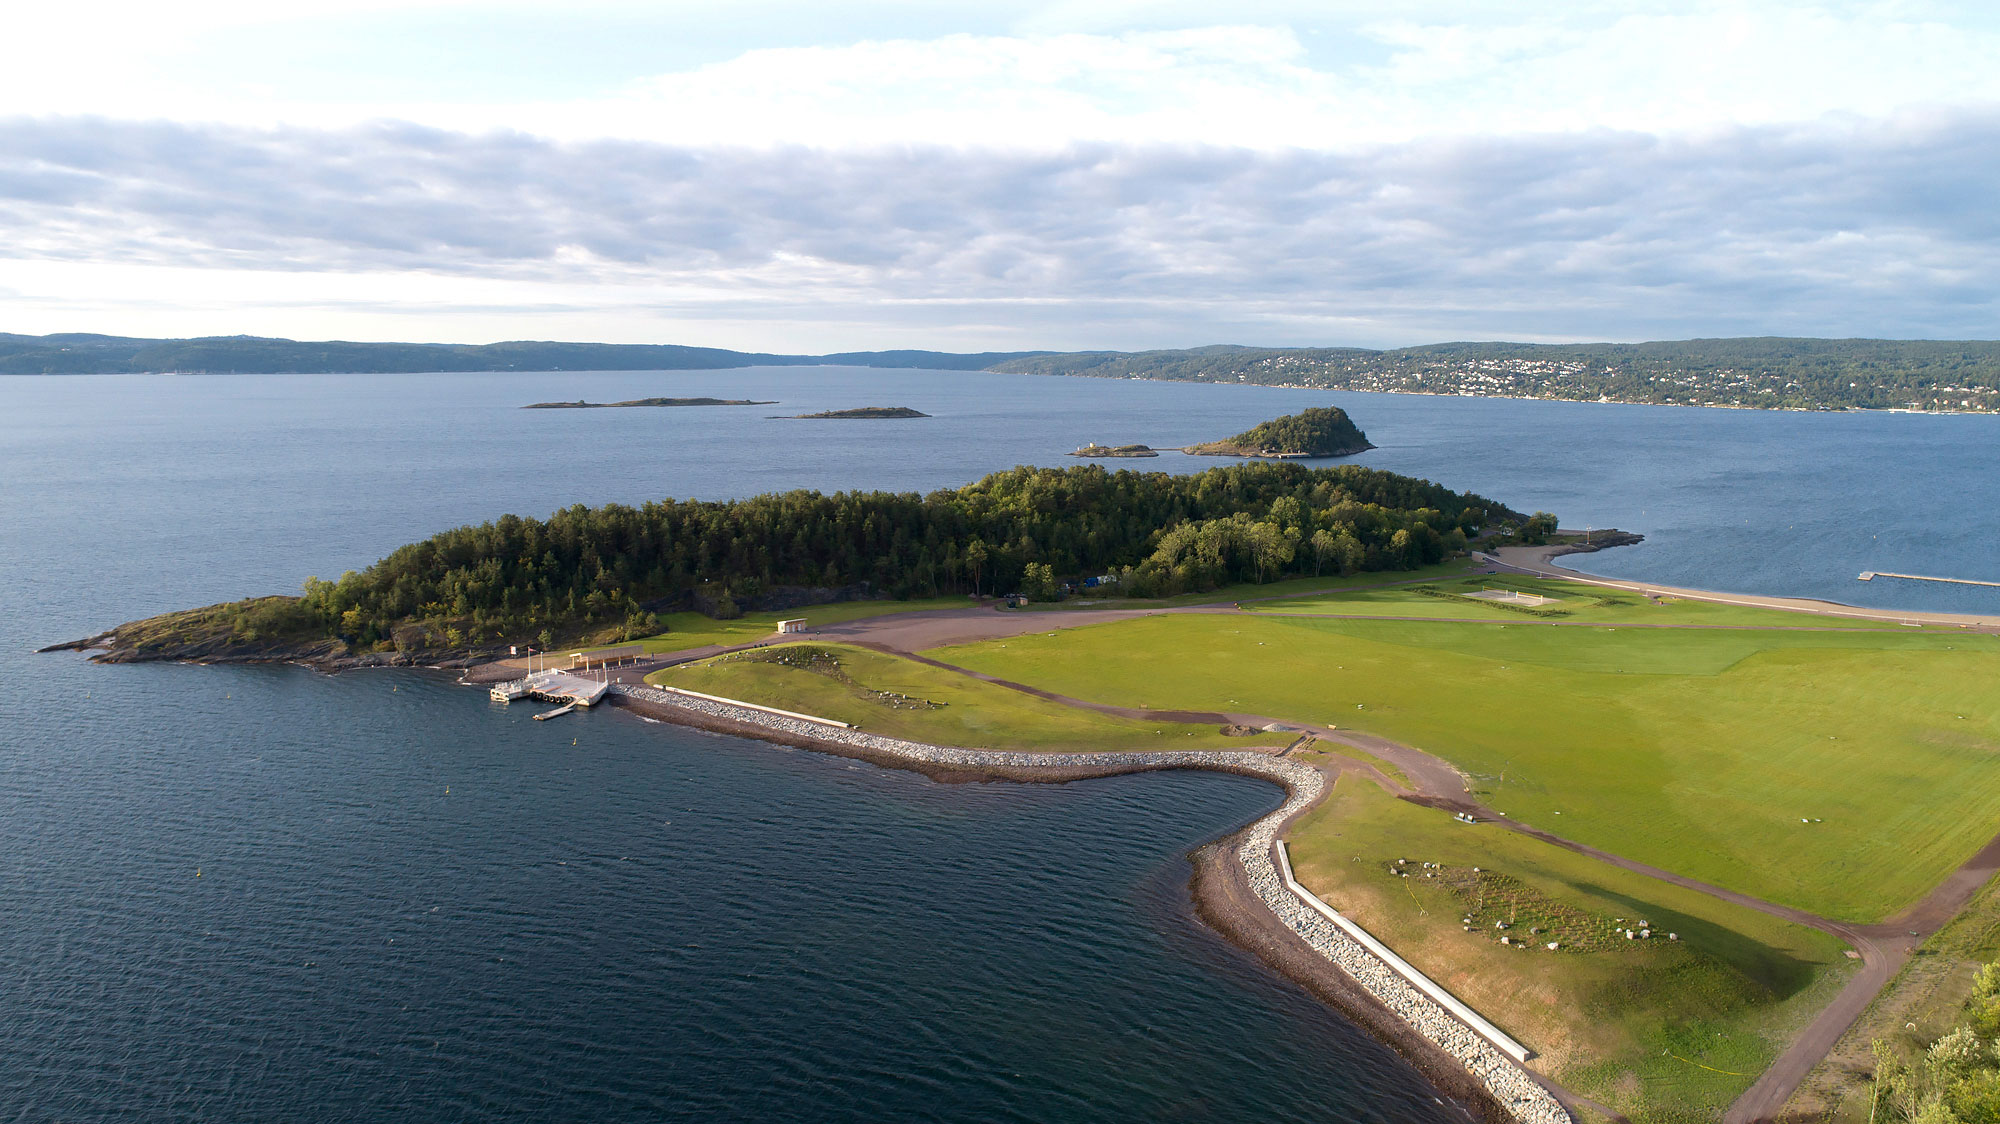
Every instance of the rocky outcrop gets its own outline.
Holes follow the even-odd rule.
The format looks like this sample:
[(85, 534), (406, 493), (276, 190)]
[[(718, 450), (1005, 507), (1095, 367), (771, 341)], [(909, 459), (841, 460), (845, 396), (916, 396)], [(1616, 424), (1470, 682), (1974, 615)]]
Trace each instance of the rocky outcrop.
[(47, 646), (41, 652), (75, 651), (88, 653), (94, 663), (183, 662), (205, 664), (298, 664), (329, 672), (374, 667), (411, 667), (468, 668), (509, 656), (505, 647), (455, 648), (419, 648), (382, 652), (357, 652), (336, 638), (291, 643), (234, 639), (222, 635), (191, 635), (181, 639), (148, 638), (144, 643), (122, 639), (118, 629), (91, 637)]
[(1609, 529), (1590, 532), (1587, 541), (1573, 541), (1555, 545), (1548, 554), (1549, 558), (1578, 553), (1593, 553), (1601, 550), (1638, 544), (1644, 540), (1644, 534)]

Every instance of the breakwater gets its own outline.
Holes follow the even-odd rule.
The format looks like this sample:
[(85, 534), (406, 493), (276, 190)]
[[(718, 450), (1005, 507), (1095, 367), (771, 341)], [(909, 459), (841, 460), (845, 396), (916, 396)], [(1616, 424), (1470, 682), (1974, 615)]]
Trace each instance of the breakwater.
[(718, 698), (637, 686), (613, 685), (610, 693), (663, 717), (711, 728), (777, 735), (780, 739), (919, 769), (930, 774), (963, 772), (1026, 780), (1055, 780), (1163, 769), (1201, 769), (1261, 777), (1278, 784), (1287, 792), (1283, 804), (1244, 830), (1236, 855), (1252, 891), (1271, 913), (1286, 927), (1413, 1030), (1464, 1068), (1506, 1114), (1523, 1124), (1573, 1124), (1569, 1112), (1541, 1083), (1384, 961), (1308, 905), (1287, 887), (1276, 853), (1277, 836), (1284, 824), (1319, 801), (1327, 784), (1322, 772), (1304, 763), (1255, 752), (1219, 750), (1046, 753), (981, 750), (918, 743), (741, 706)]

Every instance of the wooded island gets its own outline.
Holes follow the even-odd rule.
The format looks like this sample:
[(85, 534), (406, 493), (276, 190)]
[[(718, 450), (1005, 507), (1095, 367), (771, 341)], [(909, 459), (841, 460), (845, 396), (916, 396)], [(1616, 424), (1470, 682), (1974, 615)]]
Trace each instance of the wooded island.
[(1187, 475), (1021, 467), (993, 474), (960, 489), (916, 493), (795, 491), (734, 501), (659, 501), (642, 507), (573, 505), (543, 520), (513, 516), (443, 532), (333, 581), (308, 578), (302, 596), (257, 598), (134, 622), (92, 639), (112, 659), (333, 659), (372, 654), (503, 652), (510, 643), (549, 646), (587, 636), (617, 639), (655, 632), (658, 612), (694, 607), (728, 618), (781, 589), (831, 591), (865, 584), (868, 596), (899, 598), (1017, 591), (1052, 598), (1062, 580), (1112, 573), (1125, 596), (1161, 596), (1292, 575), (1407, 569), (1437, 562), (1486, 529), (1525, 522), (1525, 516), (1489, 499), (1397, 474), (1350, 466), (1324, 468), (1252, 462)]

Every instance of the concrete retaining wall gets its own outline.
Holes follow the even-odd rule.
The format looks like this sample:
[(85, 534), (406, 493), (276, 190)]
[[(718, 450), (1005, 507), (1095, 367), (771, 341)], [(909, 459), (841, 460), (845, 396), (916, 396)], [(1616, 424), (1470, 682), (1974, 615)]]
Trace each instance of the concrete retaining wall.
[(1324, 916), (1408, 982), (1518, 1062), (1525, 1062), (1535, 1055), (1488, 1020), (1400, 957), (1357, 923), (1341, 914), (1296, 880), (1290, 863), (1286, 842), (1277, 839), (1275, 846), (1281, 878), (1288, 889), (1309, 907)]
[(1118, 767), (1136, 770), (1202, 768), (1260, 776), (1280, 784), (1288, 793), (1280, 807), (1248, 828), (1237, 854), (1253, 891), (1284, 924), (1410, 1026), (1464, 1066), (1514, 1118), (1524, 1124), (1574, 1124), (1560, 1102), (1482, 1034), (1476, 1032), (1291, 889), (1276, 859), (1277, 826), (1318, 800), (1326, 786), (1321, 772), (1301, 762), (1245, 751), (1142, 751), (1066, 754), (963, 749), (888, 738), (704, 696), (649, 687), (613, 685), (611, 691), (660, 705), (683, 708), (695, 713), (916, 762), (974, 768)]
[(702, 693), (680, 688), (662, 686), (646, 688), (650, 690), (662, 691), (732, 707), (744, 708), (775, 716), (844, 729), (851, 729), (850, 724), (834, 720)]

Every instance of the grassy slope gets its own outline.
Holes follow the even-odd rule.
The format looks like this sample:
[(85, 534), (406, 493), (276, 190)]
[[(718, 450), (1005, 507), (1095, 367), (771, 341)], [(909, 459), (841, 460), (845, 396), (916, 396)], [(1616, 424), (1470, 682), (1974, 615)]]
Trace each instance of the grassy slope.
[(1355, 726), (1431, 750), (1472, 773), (1482, 798), (1510, 814), (1619, 854), (1830, 916), (1873, 921), (1916, 898), (2000, 829), (2000, 647), (1992, 637), (1912, 630), (1805, 632), (1547, 628), (1522, 624), (1307, 620), (1247, 615), (1154, 617), (939, 651), (947, 661), (1079, 697), (1120, 704), (1224, 709)]
[(734, 620), (716, 620), (699, 613), (687, 612), (662, 615), (661, 622), (666, 632), (639, 640), (653, 653), (678, 652), (713, 644), (730, 645), (748, 643), (774, 634), (777, 621), (802, 617), (816, 625), (831, 624), (885, 614), (929, 610), (967, 608), (977, 603), (967, 597), (945, 597), (932, 599), (903, 601), (869, 600), (810, 606), (789, 611), (748, 613)]
[[(842, 644), (775, 645), (763, 654), (810, 648), (836, 652), (850, 684), (811, 670), (727, 656), (669, 668), (648, 677), (648, 681), (846, 721), (873, 733), (957, 746), (1048, 751), (1232, 748), (1284, 743), (1288, 735), (1259, 738), (1224, 738), (1215, 727), (1138, 722), (1080, 710), (917, 663)], [(937, 710), (898, 708), (875, 696), (872, 691), (893, 692), (947, 705)]]
[[(1511, 832), (1459, 824), (1444, 813), (1393, 799), (1374, 785), (1343, 778), (1327, 801), (1293, 826), (1290, 849), (1300, 880), (1543, 1056), (1542, 1064), (1562, 1081), (1641, 1120), (1711, 1120), (1748, 1085), (1852, 969), (1838, 942), (1823, 934), (1623, 871)], [(1455, 892), (1416, 867), (1437, 862), (1463, 876), (1472, 867), (1520, 881), (1526, 892), (1505, 890), (1489, 876), (1485, 898), (1469, 888)], [(1657, 932), (1678, 932), (1681, 942), (1604, 939), (1616, 918), (1650, 921)], [(1493, 920), (1511, 919), (1509, 936), (1534, 942), (1525, 951), (1499, 944)], [(1408, 879), (1388, 873), (1397, 858), (1408, 858)], [(1475, 908), (1475, 932), (1464, 932), (1460, 915)], [(1553, 953), (1541, 946), (1558, 937), (1565, 948)]]
[(1317, 594), (1355, 590), (1407, 582), (1434, 581), (1462, 576), (1475, 565), (1468, 559), (1459, 558), (1409, 571), (1374, 571), (1346, 576), (1302, 577), (1267, 583), (1240, 583), (1205, 592), (1184, 594), (1163, 598), (1127, 598), (1114, 595), (1099, 595), (1091, 590), (1081, 590), (1070, 600), (1052, 603), (1031, 603), (1024, 608), (1036, 611), (1088, 611), (1094, 609), (1140, 608), (1215, 604), (1228, 605), (1242, 600), (1285, 597), (1302, 598)]
[(1507, 574), (1428, 582), (1441, 591), (1462, 595), (1488, 589), (1507, 589), (1554, 598), (1558, 603), (1540, 607), (1546, 611), (1562, 611), (1565, 616), (1541, 618), (1494, 605), (1425, 596), (1406, 588), (1386, 588), (1245, 604), (1246, 609), (1267, 613), (1465, 618), (1502, 621), (1556, 620), (1577, 622), (1774, 627), (1853, 628), (1883, 630), (1903, 628), (1895, 624), (1838, 617), (1807, 616), (1786, 611), (1677, 598), (1652, 601), (1637, 592)]
[(1929, 1042), (1949, 1031), (1961, 1016), (1965, 1000), (1971, 995), (1978, 968), (2000, 958), (2000, 882), (1990, 883), (1951, 923), (1931, 937), (1813, 1072), (1786, 1108), (1801, 1119), (1828, 1119), (1845, 1124), (1859, 1124), (1869, 1119), (1874, 1061), (1870, 1047), (1875, 1040), (1900, 1040), (1914, 1047)]

